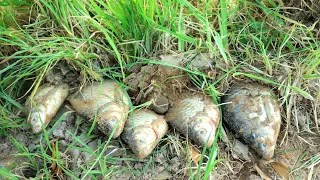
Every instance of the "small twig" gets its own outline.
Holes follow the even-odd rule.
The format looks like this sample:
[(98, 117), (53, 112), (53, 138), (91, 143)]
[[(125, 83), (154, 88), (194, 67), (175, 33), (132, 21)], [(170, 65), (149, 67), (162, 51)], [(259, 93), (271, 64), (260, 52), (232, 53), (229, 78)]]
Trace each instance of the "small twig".
[(15, 54), (12, 54), (12, 55), (8, 57), (2, 61), (1, 60), (0, 65), (7, 62), (15, 56)]

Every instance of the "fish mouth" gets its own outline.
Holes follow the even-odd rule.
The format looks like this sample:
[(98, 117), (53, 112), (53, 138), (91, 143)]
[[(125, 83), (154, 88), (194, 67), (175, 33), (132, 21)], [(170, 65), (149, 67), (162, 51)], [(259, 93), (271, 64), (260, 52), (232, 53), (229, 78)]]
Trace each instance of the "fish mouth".
[[(36, 134), (40, 133), (42, 130), (42, 126), (46, 126), (45, 121), (45, 117), (44, 119), (45, 115), (43, 113), (39, 112), (35, 112), (37, 111), (30, 113), (28, 120), (28, 121), (31, 125), (33, 133)], [(42, 119), (42, 124), (41, 122)]]
[(145, 157), (149, 154), (150, 154), (153, 149), (156, 145), (158, 136), (154, 129), (152, 127), (144, 126), (142, 127), (140, 127), (133, 132), (132, 134), (133, 140), (130, 145), (131, 145), (134, 152), (141, 158)]
[(191, 138), (196, 142), (198, 142), (199, 145), (204, 146), (207, 144), (208, 147), (211, 147), (215, 138), (215, 127), (212, 122), (208, 121), (203, 122), (202, 120), (202, 122), (195, 124), (191, 127), (190, 128), (189, 130)]
[(255, 150), (256, 148), (256, 152), (264, 158), (266, 159), (270, 159), (273, 157), (275, 146), (274, 142), (276, 141), (274, 137), (275, 132), (274, 131), (273, 129), (264, 127), (266, 128), (261, 128), (255, 131), (255, 138), (256, 139), (252, 140), (253, 145), (252, 145)]
[(116, 117), (109, 117), (111, 118), (103, 119), (98, 121), (99, 128), (105, 135), (110, 136), (112, 135), (113, 131), (115, 131), (112, 138), (115, 138), (119, 137), (123, 129), (124, 123), (122, 123), (121, 119), (119, 119)]
[(112, 137), (112, 138), (116, 138), (119, 137), (122, 132), (124, 128), (125, 123), (127, 118), (127, 114), (123, 113), (120, 112), (122, 111), (117, 111), (119, 107), (114, 104), (110, 103), (110, 105), (105, 105), (104, 108), (99, 110), (98, 114), (97, 122), (101, 131), (108, 136), (111, 136), (114, 129), (116, 129)]

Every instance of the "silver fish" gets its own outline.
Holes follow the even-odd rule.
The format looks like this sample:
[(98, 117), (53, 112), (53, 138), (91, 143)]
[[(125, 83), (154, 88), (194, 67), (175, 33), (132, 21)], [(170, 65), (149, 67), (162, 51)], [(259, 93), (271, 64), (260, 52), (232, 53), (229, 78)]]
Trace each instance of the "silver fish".
[(56, 114), (60, 107), (63, 103), (69, 93), (69, 88), (68, 84), (64, 83), (64, 84), (57, 85), (53, 85), (45, 84), (39, 87), (35, 95), (32, 99), (29, 97), (25, 104), (26, 108), (26, 115), (28, 116), (27, 121), (31, 124), (33, 131), (33, 133), (39, 133), (42, 131), (42, 127), (45, 127), (52, 119)]
[(211, 147), (214, 141), (215, 137), (216, 130), (218, 126), (220, 117), (220, 112), (217, 106), (210, 97), (205, 96), (201, 94), (196, 94), (198, 95), (194, 95), (181, 99), (177, 100), (174, 104), (169, 110), (165, 116), (168, 122), (171, 126), (175, 128), (185, 136), (191, 139), (197, 144), (204, 147), (206, 143), (208, 147)]
[(280, 109), (275, 96), (269, 88), (258, 84), (236, 84), (223, 98), (223, 102), (227, 104), (222, 106), (224, 120), (229, 126), (236, 136), (242, 139), (246, 143), (250, 144), (255, 151), (265, 159), (270, 159), (273, 157), (277, 139), (280, 130), (281, 118)]
[(80, 114), (85, 116), (93, 120), (96, 114), (96, 121), (100, 130), (105, 134), (110, 136), (115, 128), (115, 133), (113, 134), (113, 138), (119, 137), (123, 130), (125, 122), (126, 122), (129, 110), (129, 98), (124, 90), (120, 86), (118, 83), (112, 80), (105, 80), (102, 82), (95, 82), (91, 85), (84, 87), (81, 92), (75, 93), (68, 98), (68, 100), (71, 104), (74, 110)]
[(138, 110), (133, 112), (129, 117), (125, 126), (125, 128), (121, 136), (135, 154), (140, 158), (144, 158), (148, 156), (157, 145), (163, 136), (164, 137), (167, 132), (168, 128), (166, 121), (163, 116), (157, 114), (150, 110), (144, 109), (146, 110)]

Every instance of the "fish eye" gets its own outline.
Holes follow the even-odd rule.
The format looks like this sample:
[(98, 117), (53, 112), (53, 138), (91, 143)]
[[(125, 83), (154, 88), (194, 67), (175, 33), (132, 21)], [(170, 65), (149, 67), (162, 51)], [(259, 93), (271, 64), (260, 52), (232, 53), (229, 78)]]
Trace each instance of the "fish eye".
[(265, 144), (263, 144), (264, 149), (267, 145)]
[(31, 120), (31, 122), (36, 122), (37, 118), (33, 117)]
[(206, 134), (207, 131), (204, 129), (202, 129), (198, 132), (202, 135)]
[(140, 143), (144, 143), (144, 142), (141, 138), (139, 141)]

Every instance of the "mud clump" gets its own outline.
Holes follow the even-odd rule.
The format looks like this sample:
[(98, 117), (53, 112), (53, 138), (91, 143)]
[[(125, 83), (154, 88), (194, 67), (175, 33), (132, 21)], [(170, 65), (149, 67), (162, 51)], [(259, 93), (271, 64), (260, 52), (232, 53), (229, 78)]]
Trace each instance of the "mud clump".
[(133, 73), (126, 78), (125, 83), (129, 85), (130, 89), (129, 88), (129, 93), (132, 97), (133, 104), (136, 105), (144, 103), (150, 100), (151, 104), (149, 107), (151, 109), (157, 113), (162, 114), (163, 114), (168, 110), (169, 106), (169, 100), (166, 93), (162, 93), (164, 92), (163, 87), (163, 82), (160, 82), (158, 78), (153, 75), (158, 71), (160, 71), (159, 67), (155, 65), (148, 65), (141, 68), (141, 72), (137, 73)]
[[(174, 67), (162, 65), (148, 64), (149, 65), (132, 67), (131, 74), (126, 78), (125, 82), (130, 88), (128, 91), (134, 105), (142, 104), (146, 102), (152, 102), (148, 108), (154, 111), (159, 114), (165, 114), (168, 110), (170, 106), (175, 100), (182, 92), (186, 92), (189, 81), (187, 74), (181, 70)], [(162, 62), (166, 63), (173, 62), (178, 66), (181, 64), (177, 63), (182, 61), (182, 58), (178, 56), (166, 56), (162, 58)]]
[(71, 87), (76, 86), (80, 83), (81, 79), (82, 78), (80, 74), (71, 67), (70, 66), (70, 65), (64, 62), (58, 62), (55, 66), (47, 71), (45, 75), (45, 81), (50, 84), (55, 84), (55, 85), (64, 83), (68, 83)]

